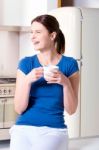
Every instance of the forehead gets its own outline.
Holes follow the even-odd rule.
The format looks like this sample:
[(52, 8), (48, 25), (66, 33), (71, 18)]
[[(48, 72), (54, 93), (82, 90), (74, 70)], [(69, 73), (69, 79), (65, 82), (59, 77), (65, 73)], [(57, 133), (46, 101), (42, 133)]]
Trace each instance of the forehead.
[(31, 26), (31, 30), (47, 30), (45, 26), (44, 25), (40, 23), (35, 21), (36, 22), (33, 22)]

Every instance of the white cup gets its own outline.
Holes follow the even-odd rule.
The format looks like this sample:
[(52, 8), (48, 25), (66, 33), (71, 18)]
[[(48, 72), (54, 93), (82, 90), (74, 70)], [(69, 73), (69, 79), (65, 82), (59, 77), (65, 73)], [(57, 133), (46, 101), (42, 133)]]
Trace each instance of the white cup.
[(57, 71), (58, 69), (59, 71), (59, 67), (54, 65), (48, 65), (50, 66), (45, 66), (43, 67), (44, 71), (44, 77), (47, 82), (49, 76), (53, 75), (53, 72)]

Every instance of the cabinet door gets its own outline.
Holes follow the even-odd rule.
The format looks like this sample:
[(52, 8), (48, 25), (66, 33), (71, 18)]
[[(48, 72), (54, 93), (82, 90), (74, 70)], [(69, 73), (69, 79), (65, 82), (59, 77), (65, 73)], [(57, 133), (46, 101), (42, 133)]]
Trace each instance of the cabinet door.
[(4, 116), (4, 128), (8, 128), (11, 127), (14, 123), (16, 118), (16, 114), (14, 110), (13, 98), (7, 98), (6, 97), (5, 102), (4, 106), (5, 104), (4, 109), (5, 107)]
[(3, 120), (4, 120), (3, 116), (4, 104), (3, 100), (4, 99), (0, 98), (0, 128), (3, 128)]
[(20, 25), (21, 15), (21, 4), (20, 0), (1, 0), (0, 3), (0, 25), (9, 25), (10, 26), (15, 25), (19, 26)]
[(19, 56), (19, 50), (18, 52), (19, 46), (19, 34), (16, 32), (0, 31), (0, 76), (3, 77), (1, 76), (5, 77), (3, 76), (12, 77), (16, 77), (16, 73), (17, 67)]

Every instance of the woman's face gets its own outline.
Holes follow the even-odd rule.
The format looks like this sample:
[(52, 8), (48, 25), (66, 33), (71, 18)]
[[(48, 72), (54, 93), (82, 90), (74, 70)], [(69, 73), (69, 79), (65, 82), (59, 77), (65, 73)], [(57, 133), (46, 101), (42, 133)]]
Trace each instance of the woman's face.
[(35, 22), (32, 23), (31, 28), (31, 32), (32, 36), (31, 34), (33, 44), (35, 49), (38, 50), (45, 50), (50, 48), (53, 41), (52, 38), (52, 36), (44, 26), (40, 23), (35, 21)]

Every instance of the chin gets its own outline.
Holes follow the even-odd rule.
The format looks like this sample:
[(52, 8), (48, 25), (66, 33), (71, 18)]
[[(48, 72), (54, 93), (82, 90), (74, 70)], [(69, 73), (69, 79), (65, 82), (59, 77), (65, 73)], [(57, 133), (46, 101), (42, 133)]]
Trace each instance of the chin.
[(34, 46), (34, 49), (38, 51), (39, 49), (40, 51), (40, 48), (36, 46)]
[(44, 47), (34, 46), (34, 49), (38, 51), (42, 51), (47, 48)]
[(43, 51), (45, 49), (43, 48), (34, 48), (38, 51)]

